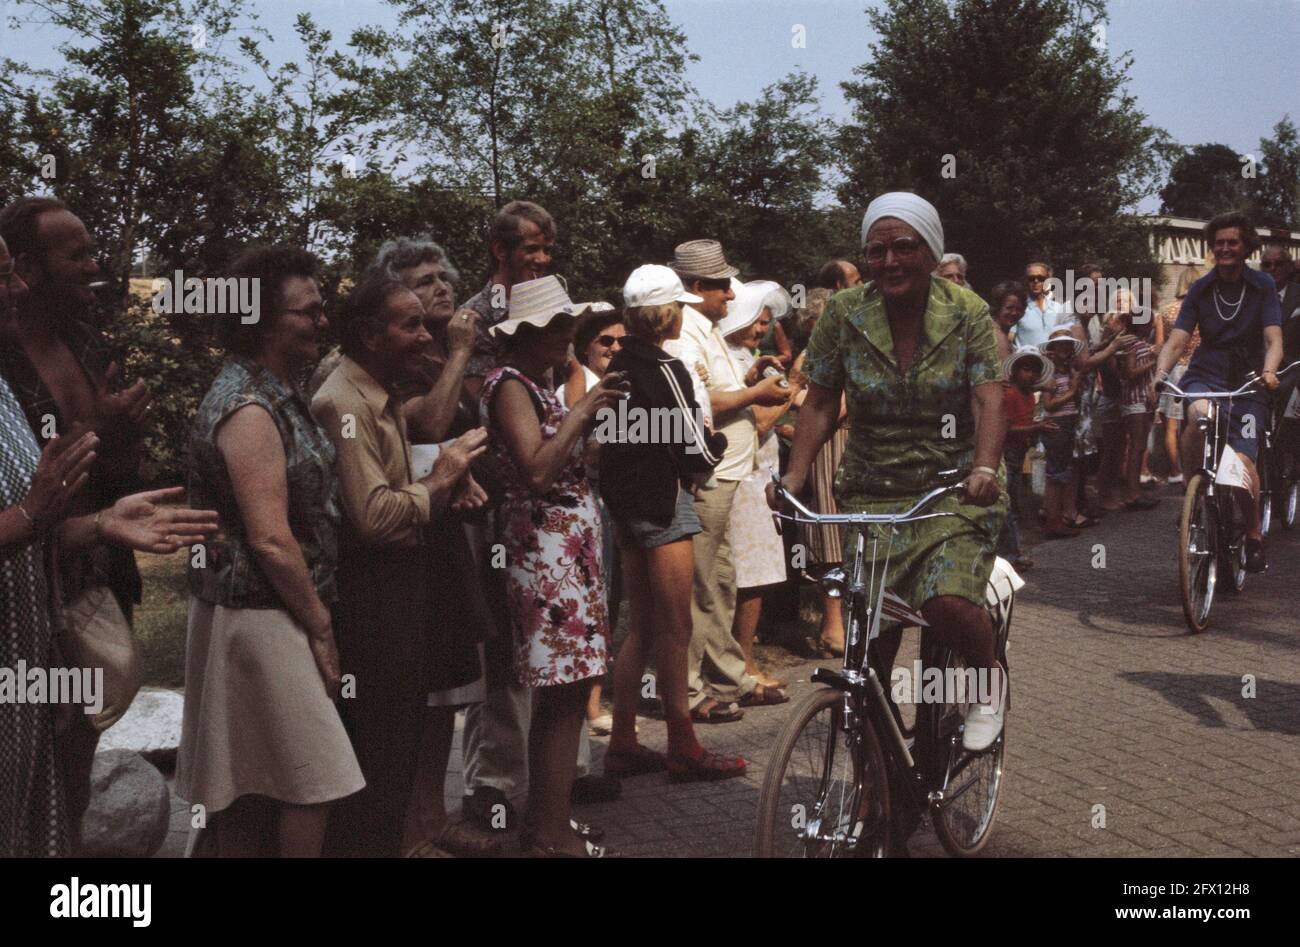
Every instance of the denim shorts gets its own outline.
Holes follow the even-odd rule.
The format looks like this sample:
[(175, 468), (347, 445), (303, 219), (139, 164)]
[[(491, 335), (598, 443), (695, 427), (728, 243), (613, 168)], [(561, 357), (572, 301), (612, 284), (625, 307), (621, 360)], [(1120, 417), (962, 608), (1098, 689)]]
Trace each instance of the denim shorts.
[(1054, 483), (1067, 484), (1072, 480), (1073, 451), (1076, 416), (1053, 417), (1048, 416), (1043, 419), (1051, 421), (1058, 425), (1058, 430), (1053, 432), (1044, 432), (1041, 436), (1045, 454), (1046, 479)]
[(690, 537), (702, 531), (702, 525), (695, 508), (694, 498), (690, 492), (679, 485), (675, 510), (672, 520), (667, 526), (645, 519), (634, 518), (630, 519), (615, 518), (615, 527), (620, 544), (643, 549), (651, 549)]

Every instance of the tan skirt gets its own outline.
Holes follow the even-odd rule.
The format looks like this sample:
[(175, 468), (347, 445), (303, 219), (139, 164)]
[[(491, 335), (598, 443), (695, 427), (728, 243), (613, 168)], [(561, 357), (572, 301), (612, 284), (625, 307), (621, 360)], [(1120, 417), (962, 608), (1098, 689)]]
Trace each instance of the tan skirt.
[(176, 793), (187, 802), (205, 805), (209, 813), (219, 812), (243, 796), (253, 794), (304, 806), (346, 798), (366, 784), (335, 705), (328, 697), (304, 633), (284, 610), (230, 609), (191, 599), (188, 631), (183, 729), (177, 767)]

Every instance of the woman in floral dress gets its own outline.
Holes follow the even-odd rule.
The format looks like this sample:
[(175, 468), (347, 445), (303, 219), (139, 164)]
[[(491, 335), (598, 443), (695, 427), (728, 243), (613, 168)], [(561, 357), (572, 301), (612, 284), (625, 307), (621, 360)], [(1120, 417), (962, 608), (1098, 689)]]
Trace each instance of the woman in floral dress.
[(600, 576), (601, 538), (598, 505), (585, 476), (585, 435), (598, 410), (619, 400), (621, 375), (608, 375), (567, 411), (546, 383), (547, 371), (564, 367), (575, 327), (574, 308), (556, 277), (546, 277), (513, 286), (509, 317), (491, 330), (506, 352), (504, 365), (487, 375), (480, 397), (483, 423), (490, 433), (490, 449), (499, 465), (504, 498), (497, 512), (497, 541), (504, 545), (508, 612), (516, 644), (516, 667), (520, 682), (535, 689), (533, 715), (529, 736), (529, 802), (525, 845), (535, 856), (602, 855), (602, 849), (576, 836), (570, 826), (570, 794), (589, 687), (606, 671), (608, 625), (604, 586)]

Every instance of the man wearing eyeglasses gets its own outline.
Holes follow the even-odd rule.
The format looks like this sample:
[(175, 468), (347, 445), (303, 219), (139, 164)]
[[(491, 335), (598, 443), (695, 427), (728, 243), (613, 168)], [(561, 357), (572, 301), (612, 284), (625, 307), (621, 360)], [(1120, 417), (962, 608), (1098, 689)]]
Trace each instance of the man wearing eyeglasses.
[(1013, 329), (1012, 340), (1016, 347), (1032, 347), (1036, 349), (1047, 341), (1053, 331), (1058, 325), (1066, 324), (1064, 306), (1052, 298), (1047, 292), (1047, 281), (1052, 275), (1052, 268), (1044, 262), (1033, 262), (1026, 267), (1025, 276), (1030, 298), (1025, 313)]
[[(95, 296), (91, 284), (99, 274), (93, 240), (84, 223), (59, 200), (27, 196), (0, 210), (0, 233), (13, 257), (15, 272), (29, 288), (7, 336), (0, 340), (0, 368), (19, 402), (36, 437), (41, 445), (81, 424), (92, 428), (100, 438), (99, 456), (90, 470), (89, 488), (71, 502), (70, 514), (93, 512), (138, 489), (144, 418), (150, 398), (143, 382), (118, 391), (117, 371), (98, 332), (88, 323)], [(140, 602), (141, 581), (131, 550), (99, 545), (89, 552), (60, 558), (62, 594), (68, 615), (84, 615), (83, 603), (101, 602), (92, 619), (129, 624), (132, 607)], [(99, 735), (84, 714), (72, 714), (73, 722), (56, 743), (75, 850), (79, 844), (78, 826), (90, 799), (90, 769)]]

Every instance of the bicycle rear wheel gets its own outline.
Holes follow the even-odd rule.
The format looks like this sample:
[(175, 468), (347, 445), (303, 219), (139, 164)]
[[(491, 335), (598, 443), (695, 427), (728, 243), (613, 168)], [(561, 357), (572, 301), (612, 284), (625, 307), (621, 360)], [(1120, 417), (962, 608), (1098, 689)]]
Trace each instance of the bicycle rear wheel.
[(1194, 633), (1202, 633), (1208, 625), (1216, 587), (1218, 571), (1218, 558), (1216, 525), (1208, 489), (1208, 479), (1204, 473), (1196, 473), (1188, 482), (1184, 497), (1179, 536), (1179, 578), (1183, 610), (1187, 627)]
[(1283, 517), (1282, 522), (1284, 527), (1288, 530), (1294, 528), (1297, 514), (1297, 508), (1300, 504), (1300, 482), (1290, 481), (1287, 485), (1284, 495)]
[(1238, 502), (1230, 490), (1220, 493), (1218, 497), (1219, 507), (1218, 515), (1219, 533), (1217, 544), (1220, 551), (1220, 574), (1225, 580), (1225, 591), (1236, 594), (1243, 590), (1247, 576), (1244, 526), (1241, 522)]
[[(927, 768), (936, 778), (934, 785), (942, 788), (943, 798), (931, 806), (931, 818), (937, 837), (946, 851), (954, 857), (972, 857), (984, 849), (992, 833), (1003, 785), (1006, 725), (994, 744), (984, 752), (972, 753), (962, 748), (962, 730), (967, 711), (977, 698), (968, 686), (964, 695), (953, 691), (951, 684), (965, 678), (965, 662), (951, 649), (940, 646), (931, 649), (932, 661), (925, 664), (943, 673), (945, 703), (923, 703), (918, 709), (925, 724)], [(998, 656), (1005, 662), (1005, 652)]]
[(808, 858), (884, 857), (889, 841), (890, 803), (887, 773), (877, 738), (869, 722), (862, 719), (851, 733), (843, 727), (844, 694), (829, 688), (818, 688), (795, 704), (777, 741), (760, 793), (754, 857)]

